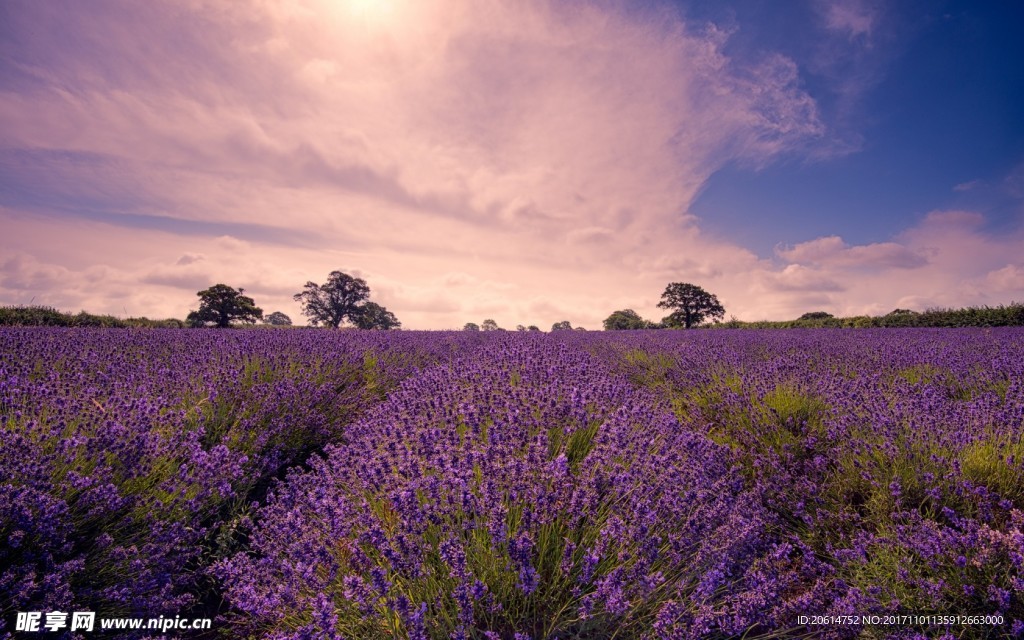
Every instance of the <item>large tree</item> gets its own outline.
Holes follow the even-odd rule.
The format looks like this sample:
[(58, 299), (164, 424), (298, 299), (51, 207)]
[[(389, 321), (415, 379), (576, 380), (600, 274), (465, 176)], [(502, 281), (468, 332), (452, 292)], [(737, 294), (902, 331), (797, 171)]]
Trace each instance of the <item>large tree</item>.
[(370, 291), (368, 285), (363, 279), (354, 277), (339, 271), (332, 271), (327, 282), (322, 285), (310, 281), (306, 283), (302, 292), (294, 295), (294, 299), (302, 303), (303, 313), (313, 325), (323, 325), (336, 329), (346, 320), (353, 322), (362, 314), (362, 302), (368, 299)]
[(244, 289), (236, 289), (224, 284), (217, 284), (207, 289), (197, 292), (200, 302), (199, 310), (188, 313), (187, 322), (192, 326), (197, 327), (213, 325), (222, 328), (229, 327), (234, 321), (251, 324), (262, 318), (262, 309), (256, 307), (253, 298), (243, 295)]
[(551, 331), (573, 330), (573, 328), (571, 324), (568, 320), (564, 320), (554, 323), (552, 326)]
[(361, 306), (359, 313), (353, 319), (354, 324), (361, 329), (378, 329), (387, 330), (400, 328), (401, 324), (394, 314), (381, 305), (368, 301)]
[(662, 299), (657, 306), (661, 308), (674, 309), (672, 313), (665, 318), (665, 324), (671, 326), (682, 326), (688, 329), (710, 318), (722, 318), (725, 314), (725, 310), (715, 295), (709, 293), (699, 286), (688, 283), (669, 283), (662, 295)]

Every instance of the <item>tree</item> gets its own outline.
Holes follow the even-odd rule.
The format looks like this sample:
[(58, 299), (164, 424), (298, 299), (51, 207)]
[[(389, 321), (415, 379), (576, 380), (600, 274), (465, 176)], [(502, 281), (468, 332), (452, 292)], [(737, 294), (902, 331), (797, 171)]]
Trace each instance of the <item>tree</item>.
[(472, 322), (468, 322), (464, 325), (463, 330), (468, 331), (480, 331), (480, 326)]
[(220, 328), (229, 327), (233, 321), (251, 324), (262, 318), (262, 309), (256, 307), (253, 298), (242, 295), (244, 291), (241, 287), (237, 290), (225, 284), (217, 284), (207, 289), (196, 293), (200, 300), (199, 310), (188, 313), (187, 321), (192, 327), (197, 327), (213, 325)]
[(369, 301), (362, 305), (359, 312), (353, 319), (354, 324), (360, 329), (376, 329), (387, 330), (400, 328), (401, 324), (395, 316), (384, 307), (376, 303)]
[(369, 298), (369, 287), (363, 279), (353, 277), (339, 271), (332, 271), (325, 284), (319, 285), (310, 281), (304, 286), (304, 290), (292, 297), (303, 304), (303, 312), (314, 326), (320, 324), (337, 329), (341, 323), (348, 320), (354, 323), (362, 312), (362, 303)]
[(288, 326), (292, 325), (292, 321), (289, 316), (280, 311), (276, 311), (264, 317), (263, 322), (266, 324), (276, 326)]
[(551, 331), (555, 331), (572, 330), (573, 328), (568, 320), (562, 320), (564, 321), (557, 322), (552, 325)]
[(533, 332), (539, 332), (540, 330), (538, 326), (534, 325), (529, 325), (527, 328), (528, 331)]
[(523, 324), (518, 324), (516, 327), (516, 331), (519, 332), (526, 332), (527, 330), (526, 326), (522, 325)]
[(491, 331), (500, 330), (500, 328), (494, 319), (485, 319), (481, 325), (481, 329), (484, 331)]
[(662, 298), (657, 307), (676, 310), (664, 319), (665, 325), (674, 326), (682, 326), (688, 329), (710, 318), (724, 318), (725, 310), (715, 295), (709, 293), (700, 287), (689, 283), (670, 283), (662, 294)]
[(831, 314), (823, 311), (816, 311), (805, 313), (797, 319), (800, 320), (823, 320), (835, 317)]
[(613, 312), (608, 318), (604, 320), (603, 324), (604, 330), (631, 330), (652, 328), (653, 324), (643, 318), (632, 309), (626, 309)]

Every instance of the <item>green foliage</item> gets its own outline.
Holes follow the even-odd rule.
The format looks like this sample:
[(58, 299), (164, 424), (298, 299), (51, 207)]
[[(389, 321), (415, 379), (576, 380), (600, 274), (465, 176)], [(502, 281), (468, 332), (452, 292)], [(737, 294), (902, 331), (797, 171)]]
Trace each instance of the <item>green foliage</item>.
[(468, 322), (464, 325), (463, 330), (468, 331), (480, 331), (480, 326), (472, 322)]
[(485, 319), (480, 326), (481, 330), (486, 331), (492, 331), (501, 330), (495, 320), (491, 319)]
[(626, 309), (613, 312), (609, 317), (604, 320), (603, 324), (604, 330), (633, 330), (642, 329), (659, 328), (657, 324), (651, 322), (644, 319), (632, 309)]
[(814, 312), (803, 313), (798, 320), (821, 320), (835, 317), (831, 314), (823, 311), (816, 311)]
[(742, 460), (749, 464), (759, 456), (788, 456), (799, 460), (814, 454), (814, 447), (808, 445), (824, 439), (824, 418), (829, 408), (822, 399), (792, 382), (779, 384), (761, 396), (742, 387), (739, 376), (725, 374), (712, 380), (711, 385), (703, 389), (684, 391), (674, 404), (678, 413), (692, 419), (695, 415), (709, 422), (709, 437), (736, 450)]
[(993, 307), (969, 307), (957, 309), (930, 309), (923, 312), (919, 312), (903, 309), (897, 309), (883, 316), (827, 317), (810, 318), (808, 313), (795, 320), (779, 321), (761, 321), (745, 322), (732, 318), (727, 322), (715, 325), (714, 328), (767, 329), (811, 328), (847, 328), (964, 327), (1024, 326), (1024, 303), (1012, 303)]
[(386, 330), (401, 328), (401, 323), (392, 312), (388, 311), (385, 307), (373, 302), (368, 301), (359, 308), (358, 312), (352, 320), (358, 329), (375, 329)]
[(188, 327), (188, 323), (182, 320), (172, 318), (161, 320), (151, 320), (145, 317), (138, 318), (129, 318), (123, 321), (127, 326), (137, 328), (184, 328)]
[(552, 325), (551, 331), (555, 331), (572, 330), (573, 328), (571, 324), (568, 320), (562, 320), (564, 321), (557, 322)]
[(289, 316), (279, 311), (275, 311), (264, 318), (264, 323), (273, 326), (292, 326), (292, 321)]
[(662, 295), (662, 300), (658, 303), (658, 307), (675, 310), (663, 320), (663, 324), (670, 327), (682, 327), (688, 329), (709, 319), (719, 319), (724, 316), (725, 310), (715, 295), (709, 293), (700, 287), (689, 283), (669, 283)]
[(8, 306), (0, 308), (0, 325), (11, 326), (73, 326), (72, 316), (47, 306)]
[(1019, 462), (1024, 459), (1024, 439), (1019, 435), (1011, 437), (994, 438), (973, 443), (959, 452), (960, 466), (963, 476), (978, 486), (983, 486), (1001, 497), (1011, 501), (1018, 508), (1024, 508), (1024, 467)]
[(236, 289), (224, 284), (217, 284), (207, 289), (197, 292), (200, 302), (199, 310), (190, 312), (187, 318), (188, 323), (193, 327), (214, 326), (221, 328), (227, 328), (235, 321), (247, 324), (252, 324), (262, 318), (262, 309), (256, 307), (253, 298), (242, 295), (245, 289)]
[(305, 284), (303, 291), (294, 295), (293, 299), (302, 303), (303, 313), (314, 326), (321, 325), (336, 329), (346, 321), (360, 329), (390, 329), (399, 328), (401, 324), (394, 314), (379, 304), (369, 301), (370, 290), (365, 280), (337, 271), (329, 273), (328, 281), (321, 285), (310, 281)]
[(309, 281), (304, 286), (304, 290), (294, 295), (293, 299), (302, 303), (303, 313), (314, 326), (320, 324), (332, 328), (337, 328), (346, 320), (353, 322), (362, 314), (362, 303), (369, 298), (370, 289), (364, 280), (338, 271), (331, 271), (327, 282), (322, 285)]
[(77, 314), (66, 313), (47, 306), (0, 306), (0, 326), (48, 326), (71, 327), (128, 328), (182, 328), (188, 325), (179, 319), (152, 320), (144, 317), (120, 319), (110, 315), (96, 315), (82, 311)]

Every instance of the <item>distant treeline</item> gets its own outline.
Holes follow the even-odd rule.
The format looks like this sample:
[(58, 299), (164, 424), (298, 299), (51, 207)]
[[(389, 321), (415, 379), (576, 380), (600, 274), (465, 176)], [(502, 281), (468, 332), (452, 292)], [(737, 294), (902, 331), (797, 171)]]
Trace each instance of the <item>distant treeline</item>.
[[(1024, 326), (1024, 303), (1012, 303), (1008, 305), (973, 307), (954, 309), (935, 308), (920, 312), (900, 308), (883, 316), (834, 317), (824, 312), (811, 312), (796, 320), (778, 321), (757, 321), (749, 322), (732, 319), (728, 321), (700, 325), (700, 328), (718, 329), (727, 328), (752, 329), (823, 328), (888, 328), (911, 327), (975, 327)], [(173, 318), (156, 320), (143, 317), (122, 319), (109, 315), (97, 315), (82, 311), (76, 314), (62, 312), (47, 306), (0, 306), (0, 326), (44, 326), (122, 328), (185, 328), (189, 326), (185, 321)]]
[(144, 317), (122, 319), (109, 315), (96, 315), (82, 311), (77, 314), (66, 313), (47, 306), (0, 306), (0, 325), (13, 326), (95, 327), (108, 328), (182, 328), (189, 326), (182, 320), (175, 319), (153, 320)]
[(764, 321), (746, 322), (734, 319), (728, 321), (703, 326), (709, 328), (778, 329), (795, 328), (889, 328), (912, 327), (975, 327), (1024, 326), (1024, 302), (993, 307), (985, 306), (954, 309), (935, 308), (920, 312), (900, 308), (882, 316), (833, 317), (822, 312), (805, 314), (801, 319), (782, 321)]

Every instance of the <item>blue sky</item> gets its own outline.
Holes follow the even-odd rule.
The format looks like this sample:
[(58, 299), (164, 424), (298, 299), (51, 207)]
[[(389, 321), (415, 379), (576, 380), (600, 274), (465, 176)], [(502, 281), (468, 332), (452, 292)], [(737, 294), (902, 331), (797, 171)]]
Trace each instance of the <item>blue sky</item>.
[(698, 2), (599, 0), (238, 0), (232, 3), (13, 0), (0, 4), (0, 304), (42, 303), (73, 311), (183, 318), (196, 304), (196, 292), (218, 282), (245, 288), (267, 312), (281, 310), (302, 321), (291, 295), (336, 269), (366, 278), (374, 298), (411, 328), (453, 328), (492, 317), (505, 327), (562, 321), (595, 329), (613, 310), (630, 308), (658, 320), (657, 301), (669, 282), (693, 282), (718, 295), (730, 315), (746, 320), (791, 318), (818, 309), (841, 315), (1024, 301), (1024, 12), (1021, 3), (825, 0)]
[(800, 65), (802, 82), (819, 106), (830, 130), (826, 144), (839, 138), (842, 151), (823, 160), (796, 155), (764, 167), (726, 166), (713, 175), (691, 208), (709, 229), (740, 241), (762, 255), (770, 255), (776, 243), (798, 243), (830, 232), (858, 244), (888, 240), (935, 209), (969, 208), (986, 214), (986, 228), (997, 232), (1019, 222), (1020, 197), (1007, 183), (1024, 158), (1024, 4), (1009, 2), (944, 2), (846, 3), (852, 13), (865, 17), (866, 32), (816, 29), (823, 7), (812, 3), (714, 2), (679, 4), (692, 17), (736, 26), (727, 50), (748, 55), (767, 50), (783, 51)]

